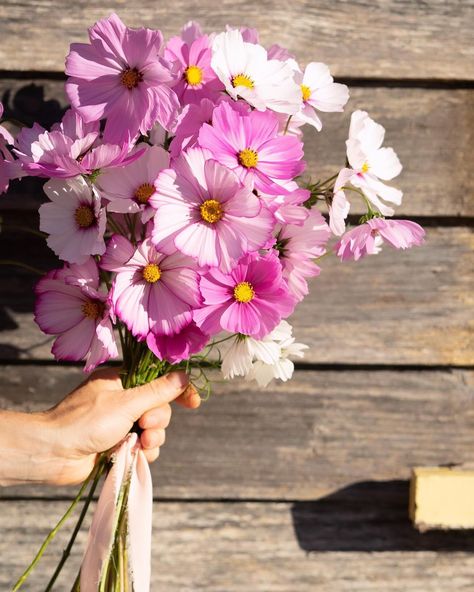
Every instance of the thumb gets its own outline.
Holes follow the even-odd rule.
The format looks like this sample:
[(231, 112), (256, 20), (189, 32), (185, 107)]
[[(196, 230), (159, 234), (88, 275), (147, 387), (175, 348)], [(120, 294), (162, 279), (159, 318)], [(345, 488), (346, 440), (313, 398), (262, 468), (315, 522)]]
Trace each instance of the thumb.
[(181, 371), (169, 373), (147, 384), (132, 388), (122, 391), (121, 404), (125, 406), (133, 421), (138, 420), (146, 411), (163, 405), (172, 401), (181, 395), (186, 389), (189, 383), (189, 377), (185, 372)]

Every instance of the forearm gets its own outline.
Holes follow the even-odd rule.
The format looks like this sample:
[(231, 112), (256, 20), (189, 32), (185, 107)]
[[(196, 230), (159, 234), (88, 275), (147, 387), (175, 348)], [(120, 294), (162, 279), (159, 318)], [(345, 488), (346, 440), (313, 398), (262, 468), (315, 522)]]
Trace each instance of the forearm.
[(64, 467), (58, 467), (58, 459), (54, 452), (54, 429), (46, 413), (22, 413), (4, 410), (0, 410), (0, 485), (5, 486), (28, 482), (39, 483), (52, 482), (56, 480), (58, 472)]

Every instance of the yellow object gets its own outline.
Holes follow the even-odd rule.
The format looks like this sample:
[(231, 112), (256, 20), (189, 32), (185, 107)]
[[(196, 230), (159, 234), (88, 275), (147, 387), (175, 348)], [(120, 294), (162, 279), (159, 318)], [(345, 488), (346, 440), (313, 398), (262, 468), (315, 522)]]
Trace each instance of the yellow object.
[(467, 470), (460, 468), (425, 467), (427, 468), (414, 468), (410, 486), (410, 518), (418, 529), (422, 531), (432, 529), (465, 529), (474, 528), (474, 470)]

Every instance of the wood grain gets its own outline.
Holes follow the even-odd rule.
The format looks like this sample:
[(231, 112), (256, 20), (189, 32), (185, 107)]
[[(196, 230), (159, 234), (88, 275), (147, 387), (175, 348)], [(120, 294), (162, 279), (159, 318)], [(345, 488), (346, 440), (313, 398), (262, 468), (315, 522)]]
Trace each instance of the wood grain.
[[(234, 503), (163, 503), (154, 505), (154, 537), (152, 549), (152, 589), (170, 592), (314, 592), (419, 592), (459, 592), (469, 590), (474, 576), (473, 532), (419, 534), (408, 524), (403, 496), (388, 501), (372, 494), (369, 500), (342, 509), (329, 503), (319, 505)], [(52, 524), (64, 511), (64, 502), (16, 502), (0, 503), (0, 552), (2, 567), (0, 571), (0, 588), (7, 591), (29, 562)], [(67, 528), (49, 549), (25, 589), (36, 592), (44, 589), (67, 541)], [(55, 590), (62, 592), (69, 591), (78, 570), (86, 535), (84, 528)]]
[[(412, 372), (378, 371), (297, 371), (291, 382), (274, 384), (264, 391), (245, 381), (216, 382), (212, 397), (195, 412), (176, 408), (159, 461), (152, 466), (155, 496), (169, 498), (293, 499), (304, 500), (316, 499), (357, 482), (409, 479), (412, 466), (431, 466), (471, 462), (474, 442), (474, 371)], [(60, 400), (85, 377), (79, 369), (60, 367), (6, 367), (2, 369), (0, 406), (20, 410), (45, 410)], [(77, 488), (55, 489), (23, 486), (1, 490), (0, 496), (46, 496), (71, 495)]]
[(439, 79), (474, 79), (472, 34), (473, 6), (469, 0), (423, 2), (408, 0), (379, 0), (372, 2), (341, 0), (299, 0), (289, 3), (282, 0), (263, 0), (257, 3), (246, 0), (223, 0), (218, 3), (209, 1), (178, 0), (171, 5), (144, 0), (128, 3), (118, 0), (104, 4), (96, 0), (90, 1), (80, 0), (66, 6), (61, 0), (45, 0), (21, 2), (17, 0), (5, 0), (0, 7), (0, 61), (2, 68), (10, 70), (63, 70), (64, 60), (71, 42), (86, 41), (88, 27), (115, 9), (129, 26), (160, 27), (167, 37), (178, 34), (182, 25), (191, 19), (199, 21), (208, 32), (222, 30), (227, 23), (258, 28), (264, 45), (278, 43), (289, 48), (301, 62), (318, 61), (328, 62), (337, 76)]
[[(376, 257), (369, 257), (357, 263), (351, 262), (343, 264), (332, 255), (321, 259), (322, 274), (311, 283), (310, 294), (296, 310), (291, 320), (297, 339), (310, 346), (305, 358), (307, 362), (321, 363), (384, 364), (468, 365), (474, 363), (473, 297), (473, 233), (468, 227), (427, 228), (427, 242), (423, 247), (401, 252), (387, 248)], [(44, 335), (34, 323), (32, 315), (34, 301), (33, 288), (36, 277), (23, 271), (0, 266), (0, 359), (50, 359), (51, 337)], [(42, 270), (58, 265), (42, 240), (17, 232), (8, 232), (8, 218), (5, 234), (0, 237), (0, 250), (3, 258), (21, 260)]]
[[(321, 134), (308, 127), (305, 136), (305, 153), (308, 164), (306, 175), (314, 178), (328, 178), (345, 165), (345, 140), (349, 129), (350, 113), (356, 109), (364, 109), (387, 128), (386, 144), (394, 147), (404, 165), (404, 171), (393, 183), (404, 191), (404, 202), (398, 210), (398, 215), (413, 216), (474, 216), (474, 181), (468, 164), (474, 139), (474, 90), (430, 90), (419, 88), (353, 87), (351, 91), (351, 100), (344, 114), (323, 114), (324, 127)], [(62, 82), (46, 80), (26, 80), (0, 79), (0, 99), (8, 107), (7, 114), (30, 125), (36, 120), (48, 127), (61, 117), (61, 109), (66, 105)], [(42, 197), (42, 180), (26, 179), (14, 186), (10, 196), (2, 197), (0, 208), (23, 209), (37, 207)], [(352, 214), (365, 213), (364, 205), (354, 193)]]

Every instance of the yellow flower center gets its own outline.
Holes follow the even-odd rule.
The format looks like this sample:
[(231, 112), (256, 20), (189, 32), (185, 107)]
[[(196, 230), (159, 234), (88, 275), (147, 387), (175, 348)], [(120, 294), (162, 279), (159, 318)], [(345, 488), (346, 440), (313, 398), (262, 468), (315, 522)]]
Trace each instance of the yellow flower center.
[(213, 224), (217, 222), (222, 218), (223, 214), (222, 206), (216, 199), (210, 199), (203, 202), (200, 207), (201, 218), (205, 221), (209, 223)]
[(77, 224), (80, 228), (88, 228), (94, 224), (95, 220), (95, 215), (93, 210), (90, 206), (86, 205), (80, 205), (75, 211), (74, 217)]
[(82, 305), (81, 310), (85, 317), (95, 320), (102, 316), (104, 310), (104, 306), (102, 302), (89, 300)]
[(195, 65), (191, 65), (186, 69), (184, 73), (184, 77), (186, 81), (189, 85), (194, 86), (198, 85), (202, 82), (203, 76), (203, 72), (201, 68)]
[(122, 85), (124, 85), (127, 89), (131, 90), (136, 87), (143, 80), (143, 75), (135, 68), (128, 68), (122, 72), (120, 77), (120, 81)]
[(232, 78), (232, 85), (234, 88), (239, 86), (243, 86), (250, 89), (254, 88), (254, 83), (250, 78), (250, 77), (242, 73), (237, 75)]
[(368, 172), (370, 167), (369, 166), (367, 162), (365, 162), (362, 166), (361, 170), (363, 174)]
[(303, 101), (305, 102), (310, 98), (311, 94), (311, 89), (307, 86), (302, 84), (301, 87)]
[(138, 202), (142, 204), (146, 204), (155, 191), (155, 187), (149, 183), (143, 183), (136, 189), (134, 193), (134, 197)]
[(142, 272), (142, 276), (145, 281), (149, 283), (155, 283), (160, 279), (161, 275), (161, 271), (157, 264), (149, 263), (143, 268)]
[(233, 292), (235, 300), (242, 303), (247, 303), (253, 299), (255, 295), (253, 287), (249, 282), (239, 282), (234, 288), (234, 292)]
[(247, 168), (255, 168), (258, 163), (258, 154), (256, 151), (249, 148), (246, 148), (239, 152), (238, 157), (239, 163), (243, 166)]

